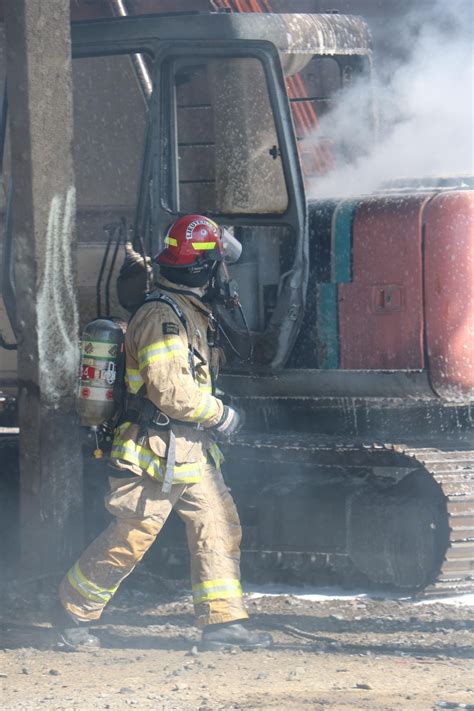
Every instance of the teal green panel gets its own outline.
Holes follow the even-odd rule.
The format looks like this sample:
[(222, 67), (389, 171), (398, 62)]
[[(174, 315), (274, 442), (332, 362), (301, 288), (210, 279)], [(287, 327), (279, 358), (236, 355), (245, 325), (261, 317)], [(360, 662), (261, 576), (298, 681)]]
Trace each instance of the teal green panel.
[(318, 359), (319, 367), (323, 369), (337, 369), (339, 365), (338, 311), (337, 304), (337, 284), (318, 284), (318, 343), (319, 349)]
[(340, 203), (336, 209), (333, 216), (332, 230), (331, 263), (331, 280), (335, 283), (350, 283), (352, 280), (352, 228), (354, 213), (359, 203), (359, 200), (345, 200)]

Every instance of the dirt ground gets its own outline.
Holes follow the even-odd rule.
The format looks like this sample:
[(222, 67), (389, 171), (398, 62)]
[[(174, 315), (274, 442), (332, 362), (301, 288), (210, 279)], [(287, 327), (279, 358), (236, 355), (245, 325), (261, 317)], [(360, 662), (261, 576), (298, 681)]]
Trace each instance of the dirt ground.
[(150, 709), (168, 711), (192, 711), (292, 709), (416, 709), (465, 708), (461, 704), (474, 704), (473, 641), (473, 608), (436, 603), (423, 606), (407, 600), (361, 598), (312, 602), (290, 595), (247, 598), (253, 628), (272, 632), (275, 644), (270, 650), (198, 653), (199, 631), (194, 627), (189, 593), (178, 583), (148, 578), (145, 585), (136, 578), (122, 588), (95, 630), (102, 640), (102, 649), (68, 653), (53, 650), (53, 633), (46, 620), (52, 593), (35, 593), (29, 600), (17, 590), (3, 594), (2, 605), (0, 655), (1, 709), (20, 709)]

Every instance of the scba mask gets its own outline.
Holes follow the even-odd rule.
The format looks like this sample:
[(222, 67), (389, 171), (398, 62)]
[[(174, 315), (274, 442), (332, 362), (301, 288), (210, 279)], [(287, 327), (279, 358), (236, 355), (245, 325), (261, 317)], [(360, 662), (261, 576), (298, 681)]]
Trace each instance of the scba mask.
[(222, 254), (220, 260), (216, 261), (213, 272), (213, 277), (210, 282), (207, 296), (209, 301), (223, 305), (228, 309), (233, 309), (240, 306), (237, 283), (231, 278), (228, 270), (228, 266), (236, 263), (240, 258), (242, 251), (242, 244), (225, 228), (221, 228), (221, 236)]
[[(223, 258), (215, 263), (212, 279), (206, 292), (205, 299), (216, 306), (216, 314), (220, 313), (221, 319), (217, 315), (217, 325), (219, 332), (226, 342), (228, 349), (242, 362), (253, 362), (253, 345), (250, 331), (245, 314), (240, 301), (237, 282), (230, 277), (228, 266), (236, 263), (240, 258), (242, 251), (242, 244), (225, 228), (221, 228), (221, 241), (223, 253)], [(231, 333), (242, 334), (242, 326), (244, 337), (244, 352), (242, 353), (241, 346), (235, 343)], [(227, 316), (221, 311), (222, 306), (226, 312), (233, 312)], [(242, 344), (242, 338), (240, 337), (240, 344)]]
[(221, 232), (220, 239), (222, 247), (223, 261), (226, 264), (234, 264), (239, 260), (242, 253), (242, 245), (230, 232), (227, 228), (221, 226), (220, 230)]

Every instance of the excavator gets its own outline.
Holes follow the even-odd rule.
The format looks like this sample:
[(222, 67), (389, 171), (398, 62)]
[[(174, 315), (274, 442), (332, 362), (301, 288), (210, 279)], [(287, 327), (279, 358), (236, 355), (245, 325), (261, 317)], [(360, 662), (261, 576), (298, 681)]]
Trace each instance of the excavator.
[[(472, 180), (467, 176), (400, 181), (376, 192), (344, 199), (317, 199), (317, 179), (341, 160), (351, 161), (350, 147), (312, 136), (318, 121), (356, 81), (369, 81), (373, 70), (370, 32), (362, 18), (333, 13), (315, 15), (250, 12), (244, 3), (214, 3), (217, 12), (119, 17), (72, 23), (76, 135), (78, 294), (82, 324), (97, 316), (127, 318), (112, 288), (118, 273), (120, 244), (129, 239), (143, 256), (157, 254), (168, 225), (182, 213), (205, 213), (230, 230), (242, 245), (242, 259), (232, 267), (248, 329), (231, 313), (221, 313), (239, 357), (229, 357), (218, 384), (247, 415), (246, 427), (226, 449), (225, 475), (237, 503), (243, 525), (242, 564), (244, 578), (273, 581), (359, 584), (374, 589), (385, 587), (407, 594), (440, 595), (474, 590), (473, 294), (474, 261)], [(9, 264), (14, 247), (5, 221), (0, 325), (3, 350), (0, 376), (4, 423), (13, 422), (16, 387), (14, 339), (14, 291)], [(183, 533), (170, 521), (151, 554), (172, 572), (179, 570), (186, 556)], [(358, 108), (375, 138), (377, 122), (374, 101), (368, 100)]]

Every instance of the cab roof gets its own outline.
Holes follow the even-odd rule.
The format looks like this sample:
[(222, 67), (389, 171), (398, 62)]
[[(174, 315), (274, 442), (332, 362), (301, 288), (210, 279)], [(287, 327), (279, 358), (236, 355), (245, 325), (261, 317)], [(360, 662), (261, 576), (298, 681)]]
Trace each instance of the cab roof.
[(156, 41), (192, 40), (197, 41), (264, 40), (274, 44), (282, 54), (355, 55), (366, 55), (371, 53), (371, 36), (366, 22), (359, 16), (336, 14), (281, 14), (247, 13), (175, 13), (100, 20), (72, 23), (73, 54), (80, 57), (89, 54), (106, 54), (116, 51), (144, 51), (152, 48)]

